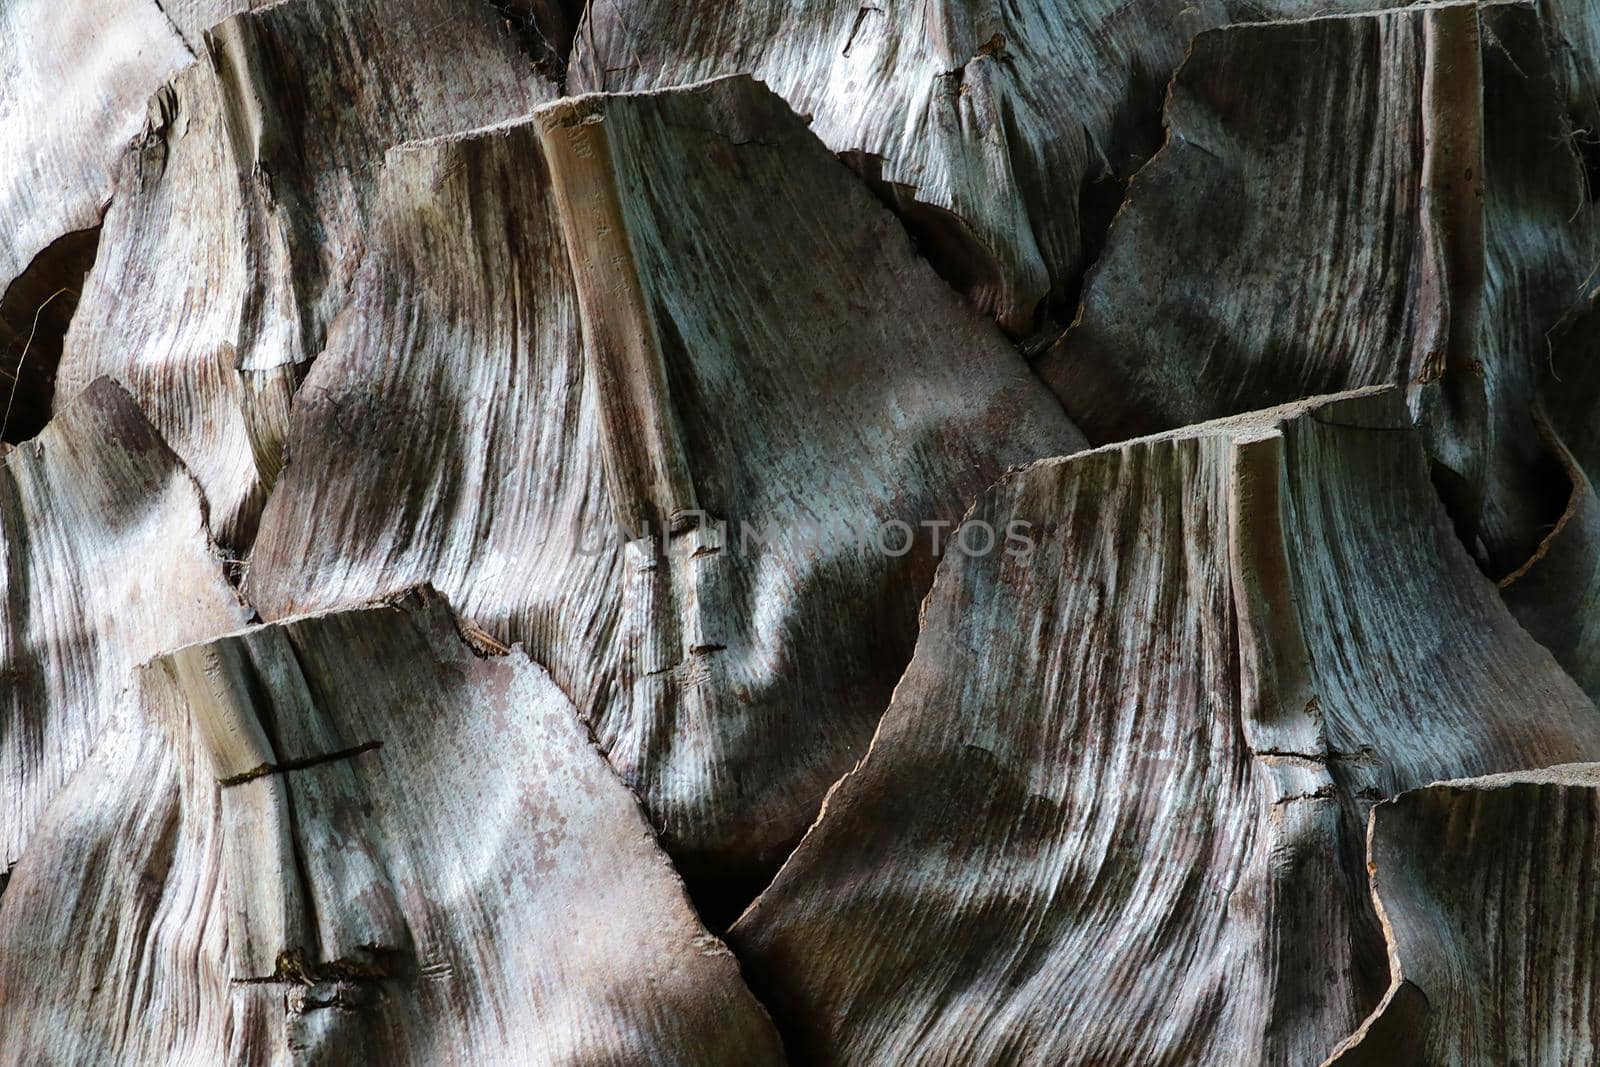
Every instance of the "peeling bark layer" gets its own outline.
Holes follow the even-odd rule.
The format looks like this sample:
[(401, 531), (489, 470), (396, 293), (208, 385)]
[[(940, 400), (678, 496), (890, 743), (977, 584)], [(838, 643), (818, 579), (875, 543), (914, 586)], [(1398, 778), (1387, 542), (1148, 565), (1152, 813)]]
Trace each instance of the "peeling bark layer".
[(182, 39), (154, 0), (11, 0), (0, 8), (0, 160), (0, 313), (0, 406), (5, 409), (0, 435), (10, 442), (34, 436), (49, 418), (54, 371), (64, 333), (94, 254), (93, 235), (110, 196), (116, 162), (141, 123), (147, 96), (192, 58)]
[(63, 353), (56, 394), (65, 400), (98, 375), (114, 375), (132, 391), (208, 493), (217, 537), (234, 548), (247, 546), (261, 505), (281, 462), (289, 396), (319, 350), (363, 253), (378, 165), (390, 145), (521, 115), (554, 95), (554, 88), (535, 72), (502, 18), (484, 3), (419, 0), (391, 3), (296, 0), (229, 19), (205, 34), (201, 59), (153, 97), (145, 130), (123, 160), (95, 262)]
[(127, 141), (139, 131), (146, 97), (192, 57), (155, 0), (11, 0), (0, 12), (0, 152), (8, 163), (0, 173), (0, 294), (4, 292), (40, 252), (67, 233), (96, 226), (110, 192), (114, 167)]
[(0, 870), (16, 863), (47, 804), (93, 747), (119, 701), (135, 664), (164, 649), (242, 625), (246, 617), (207, 534), (204, 503), (187, 471), (160, 439), (125, 392), (109, 381), (98, 381), (66, 408), (37, 439), (9, 452), (0, 479), (0, 530), (3, 534), (5, 592), (0, 620), (0, 777), (6, 784), (0, 809)]
[(1567, 141), (1537, 14), (1531, 7), (1507, 4), (1227, 28), (1201, 34), (1172, 86), (1167, 146), (1138, 174), (1087, 287), (1078, 322), (1041, 361), (1041, 371), (1094, 442), (1126, 438), (1330, 391), (1387, 383), (1411, 384), (1452, 513), (1489, 571), (1500, 577), (1524, 563), (1561, 507), (1560, 483), (1533, 419), (1535, 363), (1545, 355), (1545, 338), (1578, 295), (1593, 266), (1581, 172)]
[[(0, 1020), (20, 1057), (57, 1063), (190, 1062), (434, 1064), (620, 1062), (781, 1063), (777, 1037), (724, 946), (700, 925), (635, 800), (613, 774), (558, 687), (519, 651), (485, 659), (467, 647), (444, 600), (423, 591), (371, 608), (287, 621), (172, 652), (143, 670), (140, 697), (50, 816), (47, 845), (21, 864), (0, 904)], [(99, 974), (57, 972), (46, 945), (100, 941), (107, 955), (82, 960)], [(51, 1027), (22, 1024), (57, 1004), (70, 1004)], [(60, 882), (82, 889), (78, 899), (60, 897)]]
[[(761, 0), (733, 4), (712, 0), (670, 6), (639, 0), (597, 0), (590, 4), (574, 49), (570, 84), (576, 91), (635, 90), (690, 82), (750, 70), (788, 100), (832, 150), (852, 156), (919, 227), (948, 274), (982, 308), (1015, 334), (1032, 330), (1042, 304), (1057, 312), (1084, 268), (1084, 242), (1097, 236), (1081, 216), (1080, 201), (1095, 196), (1092, 185), (1123, 181), (1158, 147), (1160, 96), (1194, 34), (1229, 22), (1307, 16), (1330, 7), (1289, 0), (1259, 3), (1098, 0), (1068, 5), (1034, 0), (1010, 4), (949, 0), (847, 4)], [(1359, 10), (1391, 5), (1343, 1), (1332, 8)]]
[(798, 1054), (819, 1062), (1306, 1063), (1322, 1059), (1379, 998), (1381, 939), (1363, 892), (1360, 829), (1373, 802), (1470, 766), (1477, 773), (1549, 764), (1600, 749), (1600, 714), (1519, 627), (1455, 540), (1431, 490), (1418, 438), (1395, 391), (1298, 406), (1034, 465), (1007, 477), (977, 503), (967, 521), (1032, 523), (1032, 554), (946, 560), (924, 611), (923, 637), (864, 761), (832, 790), (818, 820), (776, 879), (728, 935)]
[(1442, 1065), (1556, 1064), (1584, 1062), (1593, 1055), (1600, 1003), (1592, 961), (1597, 952), (1593, 900), (1600, 873), (1600, 764), (1580, 764), (1434, 784), (1377, 806), (1372, 813), (1369, 844), (1374, 896), (1383, 914), (1390, 943), (1392, 986), (1379, 1009), (1330, 1061), (1330, 1067)]
[(1081, 447), (1081, 437), (995, 329), (970, 314), (914, 253), (899, 224), (771, 93), (745, 77), (663, 94), (579, 98), (541, 111), (537, 122), (393, 151), (380, 235), (351, 306), (296, 402), (290, 464), (264, 520), (247, 587), (265, 616), (344, 602), (431, 576), (502, 641), (525, 641), (581, 705), (602, 747), (645, 803), (674, 856), (713, 907), (740, 907), (803, 832), (827, 786), (860, 755), (915, 638), (915, 612), (935, 564), (927, 521), (953, 526), (967, 502), (1010, 464)]

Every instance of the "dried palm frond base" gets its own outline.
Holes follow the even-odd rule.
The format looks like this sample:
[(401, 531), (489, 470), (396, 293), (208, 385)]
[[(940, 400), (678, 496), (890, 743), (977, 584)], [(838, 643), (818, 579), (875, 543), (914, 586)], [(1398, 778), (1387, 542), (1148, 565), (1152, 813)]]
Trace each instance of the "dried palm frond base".
[(0, 0), (0, 832), (0, 1065), (765, 1065), (1549, 1065), (1600, 1061), (1600, 851), (1600, 212), (1600, 7), (1577, 0), (1006, 0), (683, 0)]

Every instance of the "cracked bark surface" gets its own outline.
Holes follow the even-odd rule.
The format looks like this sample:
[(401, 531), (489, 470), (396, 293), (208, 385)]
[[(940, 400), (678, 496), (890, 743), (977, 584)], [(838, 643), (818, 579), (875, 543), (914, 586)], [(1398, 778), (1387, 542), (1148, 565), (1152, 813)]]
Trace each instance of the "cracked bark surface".
[(218, 539), (238, 550), (248, 546), (262, 504), (280, 466), (289, 399), (343, 302), (364, 249), (378, 165), (390, 145), (522, 115), (556, 93), (522, 52), (505, 20), (486, 4), (420, 0), (389, 3), (296, 0), (230, 18), (204, 34), (200, 60), (152, 97), (145, 128), (121, 162), (95, 265), (65, 343), (55, 393), (64, 401), (98, 375), (114, 375), (130, 389), (206, 490)]
[(818, 820), (772, 884), (728, 934), (797, 1054), (812, 1062), (1316, 1063), (1356, 1026), (1381, 993), (1381, 937), (1364, 895), (1360, 831), (1372, 802), (1466, 766), (1479, 773), (1560, 763), (1600, 747), (1600, 719), (1591, 703), (1514, 622), (1451, 534), (1400, 396), (1393, 391), (1302, 405), (1032, 465), (1007, 477), (977, 502), (967, 521), (1032, 523), (1031, 557), (946, 558), (924, 611), (923, 636), (865, 759), (831, 791)]
[(1600, 873), (1600, 765), (1589, 763), (1439, 783), (1380, 804), (1372, 811), (1369, 844), (1374, 896), (1385, 918), (1393, 981), (1380, 1008), (1329, 1061), (1330, 1067), (1580, 1062), (1592, 1054), (1597, 1017), (1593, 888)]
[(288, 467), (265, 516), (246, 587), (267, 618), (368, 596), (430, 576), (501, 642), (524, 641), (579, 704), (606, 753), (643, 800), (676, 860), (713, 910), (741, 908), (808, 825), (825, 788), (860, 755), (914, 641), (916, 604), (932, 579), (932, 538), (925, 528), (903, 555), (898, 526), (887, 536), (893, 555), (851, 540), (897, 523), (956, 522), (969, 500), (1010, 464), (1081, 448), (1082, 438), (996, 330), (972, 316), (914, 253), (899, 224), (771, 92), (744, 77), (677, 92), (574, 99), (542, 110), (535, 122), (395, 149), (388, 158), (381, 229), (350, 309), (297, 399)]
[(1069, 5), (1033, 0), (1007, 4), (968, 0), (845, 4), (759, 0), (734, 4), (711, 0), (669, 6), (641, 0), (593, 0), (577, 35), (569, 77), (574, 91), (625, 91), (679, 84), (750, 70), (791, 103), (832, 150), (853, 157), (916, 227), (944, 274), (1012, 333), (1027, 334), (1044, 314), (1070, 317), (1066, 306), (1086, 263), (1085, 243), (1098, 243), (1099, 207), (1084, 208), (1126, 179), (1159, 147), (1161, 95), (1195, 33), (1227, 23), (1392, 6), (1380, 0), (1316, 4), (1287, 0), (1260, 3), (1097, 0)]
[[(616, 1062), (781, 1063), (779, 1039), (725, 947), (700, 924), (643, 814), (548, 675), (519, 651), (485, 657), (468, 646), (443, 598), (424, 589), (372, 607), (291, 620), (173, 651), (144, 668), (137, 697), (45, 821), (46, 843), (18, 868), (0, 904), (0, 1010), (10, 1057), (56, 1063), (171, 1062), (442, 1064)], [(92, 937), (104, 947), (77, 973), (57, 973), (42, 946)]]

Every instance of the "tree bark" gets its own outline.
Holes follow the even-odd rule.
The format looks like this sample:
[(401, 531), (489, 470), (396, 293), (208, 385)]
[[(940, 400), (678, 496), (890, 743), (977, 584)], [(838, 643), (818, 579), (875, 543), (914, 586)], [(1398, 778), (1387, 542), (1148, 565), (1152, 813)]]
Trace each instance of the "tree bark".
[(1600, 236), (1591, 202), (1600, 109), (1600, 13), (1584, 0), (960, 2), (769, 0), (11, 0), (0, 5), (0, 583), (0, 1064), (222, 1064), (1557, 1064), (1595, 1059), (1595, 796), (1600, 777)]

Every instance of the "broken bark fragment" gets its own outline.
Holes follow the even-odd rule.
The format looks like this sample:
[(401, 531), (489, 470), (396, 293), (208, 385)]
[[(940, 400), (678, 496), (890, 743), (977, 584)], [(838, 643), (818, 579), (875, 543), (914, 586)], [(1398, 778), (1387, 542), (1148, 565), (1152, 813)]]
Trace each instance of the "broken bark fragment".
[(1171, 89), (1168, 144), (1136, 178), (1086, 288), (1078, 322), (1038, 365), (1092, 441), (1118, 440), (1335, 390), (1387, 383), (1411, 385), (1443, 489), (1464, 536), (1496, 578), (1524, 563), (1562, 507), (1563, 488), (1533, 420), (1535, 361), (1545, 357), (1545, 337), (1575, 300), (1593, 263), (1580, 169), (1566, 139), (1536, 11), (1516, 3), (1224, 28), (1200, 35)]
[(488, 4), (417, 0), (394, 3), (293, 0), (229, 19), (205, 34), (201, 59), (153, 97), (145, 131), (123, 160), (95, 263), (63, 353), (56, 395), (67, 399), (94, 377), (113, 374), (136, 396), (208, 493), (218, 539), (238, 549), (248, 545), (261, 504), (281, 464), (289, 395), (319, 350), (363, 253), (378, 165), (390, 145), (524, 114), (556, 92), (533, 68), (501, 17)]
[(140, 127), (148, 95), (193, 58), (156, 0), (10, 0), (0, 8), (0, 178), (0, 407), (10, 409), (0, 433), (9, 442), (37, 434), (49, 417), (53, 376), (63, 335), (94, 254), (94, 233), (110, 196), (116, 162)]
[(1391, 1067), (1577, 1063), (1592, 1055), (1600, 1008), (1592, 962), (1595, 955), (1594, 888), (1600, 877), (1600, 765), (1590, 763), (1437, 783), (1379, 805), (1372, 811), (1369, 848), (1374, 897), (1384, 918), (1392, 970), (1392, 987), (1377, 1012), (1329, 1060), (1330, 1067)]
[(917, 650), (865, 759), (830, 792), (815, 826), (728, 938), (797, 1054), (816, 1062), (1307, 1063), (1323, 1059), (1377, 1001), (1383, 987), (1381, 935), (1364, 893), (1361, 830), (1373, 802), (1440, 777), (1549, 764), (1600, 749), (1600, 714), (1514, 622), (1458, 543), (1432, 491), (1422, 450), (1399, 393), (1392, 391), (1297, 405), (1033, 465), (1006, 478), (976, 504), (967, 521), (1031, 522), (1031, 554), (945, 560), (928, 601)]
[[(519, 651), (486, 659), (467, 647), (443, 598), (424, 590), (381, 605), (253, 629), (167, 655), (143, 671), (141, 698), (51, 815), (45, 845), (20, 865), (0, 906), (0, 1021), (26, 1058), (65, 1063), (170, 1061), (166, 1048), (195, 1048), (194, 1062), (432, 1064), (620, 1062), (778, 1063), (783, 1055), (770, 1022), (742, 983), (734, 957), (700, 925), (635, 800), (614, 775), (556, 685)], [(90, 939), (111, 947), (96, 981), (58, 966), (57, 954)], [(62, 906), (58, 882), (85, 890), (75, 907)], [(53, 1006), (55, 1026), (22, 1025)]]
[[(1261, 3), (1099, 0), (1068, 5), (1038, 0), (1008, 5), (937, 2), (920, 4), (700, 0), (685, 6), (634, 0), (597, 0), (590, 4), (574, 49), (570, 81), (574, 91), (635, 90), (689, 83), (713, 76), (751, 71), (810, 119), (817, 135), (834, 151), (847, 154), (885, 185), (888, 198), (906, 205), (970, 298), (1014, 334), (1033, 329), (1042, 305), (1059, 314), (1085, 266), (1080, 201), (1098, 179), (1124, 180), (1159, 147), (1161, 95), (1195, 33), (1234, 21), (1305, 17), (1330, 5), (1283, 0)], [(1335, 10), (1360, 10), (1399, 5), (1344, 0)]]
[(93, 383), (34, 440), (10, 451), (0, 479), (0, 531), (4, 537), (5, 592), (0, 619), (0, 779), (7, 784), (0, 807), (0, 868), (9, 868), (18, 859), (46, 805), (90, 751), (130, 681), (133, 666), (161, 649), (238, 628), (247, 618), (207, 534), (204, 502), (187, 471), (154, 431), (126, 393), (110, 381)]
[(806, 828), (826, 787), (859, 756), (914, 642), (916, 607), (933, 574), (932, 523), (942, 544), (969, 500), (1011, 464), (1080, 447), (1081, 437), (995, 329), (973, 313), (917, 257), (899, 224), (772, 93), (746, 77), (678, 92), (574, 99), (540, 112), (539, 127), (515, 126), (398, 149), (390, 154), (382, 223), (352, 302), (296, 401), (290, 463), (265, 516), (247, 587), (265, 617), (347, 602), (431, 577), (501, 642), (523, 641), (577, 701), (605, 751), (642, 798), (691, 883), (732, 909), (743, 905)]
[(115, 162), (140, 126), (147, 96), (192, 57), (155, 0), (73, 0), (11, 0), (0, 11), (0, 152), (8, 162), (0, 175), (0, 294), (4, 292), (39, 253), (66, 234), (96, 226), (109, 194)]

